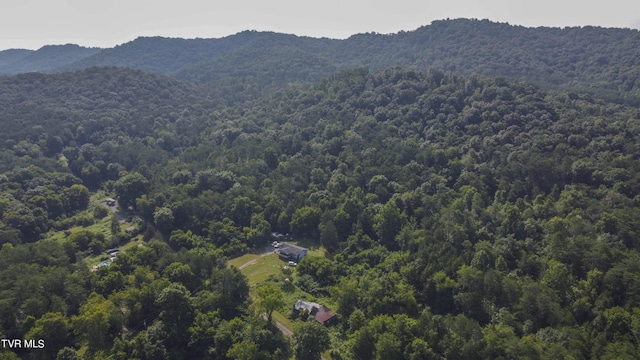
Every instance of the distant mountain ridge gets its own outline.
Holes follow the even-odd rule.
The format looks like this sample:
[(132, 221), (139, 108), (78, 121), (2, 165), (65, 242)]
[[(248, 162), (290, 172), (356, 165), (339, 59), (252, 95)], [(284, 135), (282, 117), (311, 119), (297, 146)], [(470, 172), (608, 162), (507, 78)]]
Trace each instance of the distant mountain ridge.
[(232, 48), (243, 45), (242, 43), (230, 41), (226, 38), (218, 39), (189, 39), (154, 37), (141, 37), (132, 41), (97, 53), (64, 66), (59, 70), (77, 70), (95, 66), (119, 66), (159, 73), (170, 73), (190, 64), (199, 62), (216, 56)]
[(30, 72), (54, 72), (58, 71), (64, 66), (93, 55), (102, 51), (104, 49), (83, 47), (73, 44), (67, 44), (65, 45), (47, 45), (35, 51), (31, 50), (15, 49), (0, 51), (0, 75), (9, 75)]
[(436, 21), (412, 31), (386, 35), (371, 33), (354, 35), (344, 40), (305, 37), (269, 32), (246, 31), (219, 39), (188, 39), (153, 37), (142, 37), (110, 49), (90, 49), (72, 45), (45, 47), (34, 52), (8, 50), (0, 52), (0, 74), (8, 75), (32, 71), (49, 72), (79, 70), (95, 66), (125, 67), (169, 75), (180, 79), (204, 83), (225, 81), (236, 79), (262, 86), (278, 86), (289, 83), (315, 81), (342, 69), (364, 66), (374, 69), (397, 66), (410, 67), (420, 70), (438, 69), (467, 75), (473, 73), (528, 81), (547, 86), (569, 88), (589, 88), (617, 92), (631, 92), (638, 94), (640, 90), (640, 34), (639, 30), (591, 27), (545, 28), (529, 28), (484, 20), (458, 19)]

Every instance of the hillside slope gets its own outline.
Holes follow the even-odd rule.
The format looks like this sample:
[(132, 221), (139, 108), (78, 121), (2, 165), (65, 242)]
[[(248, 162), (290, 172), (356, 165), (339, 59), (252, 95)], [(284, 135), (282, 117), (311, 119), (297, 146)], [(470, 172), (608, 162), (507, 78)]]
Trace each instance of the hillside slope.
[(98, 53), (103, 49), (81, 47), (77, 45), (68, 44), (66, 45), (53, 45), (45, 46), (35, 51), (27, 50), (10, 50), (0, 51), (0, 75), (8, 75), (29, 72), (49, 72), (58, 71), (62, 68), (79, 60), (93, 55)]
[[(94, 66), (122, 66), (171, 75), (192, 81), (217, 83), (223, 79), (233, 79), (265, 86), (269, 85), (278, 87), (291, 82), (307, 82), (317, 80), (336, 70), (360, 66), (366, 66), (375, 69), (396, 66), (409, 66), (423, 71), (433, 68), (468, 75), (474, 73), (527, 81), (554, 88), (593, 89), (613, 98), (637, 97), (640, 84), (640, 34), (639, 30), (590, 27), (558, 28), (528, 28), (483, 20), (458, 19), (437, 21), (416, 30), (387, 35), (369, 33), (356, 35), (344, 40), (320, 39), (265, 32), (247, 31), (219, 39), (201, 39), (141, 38), (110, 49), (82, 49), (76, 46), (45, 48), (32, 53), (0, 52), (0, 73), (9, 74), (30, 71), (76, 70)], [(273, 70), (274, 65), (281, 70)]]

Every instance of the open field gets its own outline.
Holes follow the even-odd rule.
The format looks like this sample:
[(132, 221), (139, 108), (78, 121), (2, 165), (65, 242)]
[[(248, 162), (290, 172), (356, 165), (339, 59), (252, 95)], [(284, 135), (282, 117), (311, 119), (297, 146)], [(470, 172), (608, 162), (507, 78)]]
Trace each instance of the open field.
[[(256, 261), (251, 265), (244, 267), (241, 271), (247, 278), (250, 286), (253, 287), (273, 275), (277, 275), (282, 274), (282, 267), (286, 265), (276, 254), (272, 254), (261, 257), (251, 254), (254, 258), (247, 255), (236, 259), (244, 258), (243, 261), (246, 260), (243, 264), (251, 261)], [(232, 259), (229, 264), (234, 263), (238, 263)], [(243, 265), (241, 264), (237, 266), (239, 268)]]
[(253, 254), (246, 254), (239, 257), (232, 259), (227, 262), (227, 266), (230, 267), (235, 267), (240, 269), (243, 265), (249, 262), (258, 258), (259, 258), (259, 255)]

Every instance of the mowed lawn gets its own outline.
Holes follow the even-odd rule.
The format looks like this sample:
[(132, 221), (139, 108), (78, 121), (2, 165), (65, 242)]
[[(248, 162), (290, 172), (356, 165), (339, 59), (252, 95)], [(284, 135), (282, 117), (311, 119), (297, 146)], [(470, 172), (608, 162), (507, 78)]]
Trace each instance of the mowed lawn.
[(252, 260), (259, 258), (259, 255), (253, 254), (246, 254), (239, 257), (232, 259), (227, 262), (227, 266), (230, 267), (234, 267), (239, 268), (246, 263)]
[[(272, 275), (277, 275), (282, 273), (282, 267), (287, 264), (279, 258), (277, 254), (274, 253), (261, 257), (257, 255), (251, 254), (244, 255), (238, 258), (229, 261), (227, 266), (234, 266), (239, 268), (243, 274), (247, 277), (249, 285), (252, 287), (262, 282)], [(242, 267), (244, 264), (244, 268), (240, 269)]]

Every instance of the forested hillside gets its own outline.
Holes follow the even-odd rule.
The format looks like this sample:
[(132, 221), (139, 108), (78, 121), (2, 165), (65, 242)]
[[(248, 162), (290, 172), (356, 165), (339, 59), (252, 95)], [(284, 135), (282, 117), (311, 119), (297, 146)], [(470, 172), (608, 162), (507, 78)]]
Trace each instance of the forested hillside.
[[(96, 68), (60, 74), (24, 74), (0, 79), (0, 244), (0, 323), (4, 338), (45, 339), (45, 349), (3, 349), (6, 357), (153, 359), (171, 358), (260, 359), (316, 358), (322, 350), (333, 359), (356, 359), (635, 358), (640, 357), (640, 265), (638, 235), (640, 228), (640, 112), (636, 107), (608, 101), (594, 94), (538, 88), (528, 83), (478, 75), (454, 75), (450, 69), (425, 71), (398, 67), (381, 69), (353, 68), (314, 82), (231, 101), (235, 94), (246, 94), (252, 82), (227, 82), (224, 87), (202, 86), (136, 70), (117, 68)], [(325, 256), (306, 256), (293, 271), (270, 276), (252, 288), (242, 271), (226, 265), (227, 260), (251, 252), (261, 253), (272, 240), (272, 232), (286, 233), (322, 248)], [(292, 305), (282, 299), (299, 295), (331, 305), (339, 319), (329, 328), (291, 315)], [(296, 325), (291, 341), (281, 333), (271, 315), (274, 310)], [(120, 220), (100, 203), (105, 197), (115, 197), (128, 219)], [(121, 250), (115, 261), (92, 272), (91, 266), (109, 258), (103, 251), (118, 246)]]
[(32, 71), (56, 71), (79, 70), (94, 66), (108, 66), (127, 67), (174, 76), (180, 79), (212, 84), (216, 87), (220, 82), (239, 81), (261, 88), (279, 88), (292, 82), (314, 82), (331, 74), (336, 70), (364, 66), (374, 70), (396, 66), (410, 67), (424, 72), (432, 68), (468, 75), (475, 74), (504, 77), (513, 80), (525, 80), (545, 87), (587, 90), (615, 101), (640, 105), (640, 72), (640, 34), (639, 30), (594, 27), (532, 28), (472, 19), (438, 20), (412, 31), (404, 31), (394, 34), (358, 34), (344, 40), (305, 37), (267, 32), (246, 31), (219, 39), (180, 39), (153, 37), (143, 37), (110, 49), (89, 49), (71, 46), (45, 47), (35, 52), (0, 51), (0, 74), (13, 74)]
[(152, 37), (141, 37), (129, 42), (110, 49), (106, 49), (94, 55), (66, 65), (63, 70), (74, 70), (95, 66), (119, 66), (159, 73), (170, 73), (189, 65), (213, 58), (246, 44), (246, 40), (236, 36), (219, 39), (187, 39)]
[(71, 44), (65, 45), (50, 45), (42, 47), (36, 51), (15, 49), (0, 51), (0, 75), (7, 75), (30, 72), (51, 72), (59, 70), (62, 67), (100, 52), (103, 49), (95, 48), (86, 48)]

